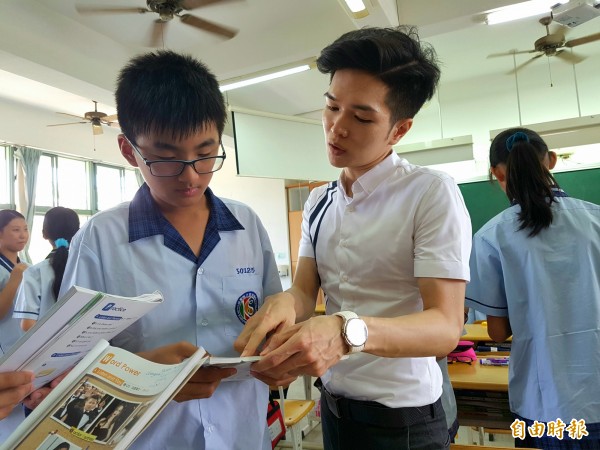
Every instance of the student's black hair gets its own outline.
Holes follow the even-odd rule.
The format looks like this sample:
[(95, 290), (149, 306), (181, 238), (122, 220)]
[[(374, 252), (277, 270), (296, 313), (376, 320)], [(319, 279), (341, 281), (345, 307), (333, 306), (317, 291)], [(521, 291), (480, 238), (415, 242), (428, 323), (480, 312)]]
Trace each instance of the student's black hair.
[(426, 101), (432, 98), (440, 78), (440, 71), (435, 51), (430, 45), (420, 41), (415, 27), (402, 26), (395, 28), (363, 28), (345, 33), (330, 45), (323, 49), (317, 60), (317, 66), (320, 72), (327, 74), (332, 78), (337, 70), (352, 69), (364, 71), (381, 80), (389, 89), (386, 99), (386, 104), (391, 112), (391, 122), (394, 123), (401, 119), (414, 117)]
[(221, 137), (227, 117), (227, 113), (224, 99), (216, 79), (207, 66), (193, 57), (166, 50), (159, 50), (135, 57), (120, 71), (115, 95), (119, 125), (124, 134), (134, 142), (140, 136), (147, 136), (154, 133), (166, 134), (177, 140), (188, 137), (214, 123)]
[(5, 210), (0, 210), (0, 231), (4, 230), (4, 229), (10, 222), (16, 218), (20, 218), (25, 220), (25, 218), (22, 214), (15, 210), (9, 209), (3, 209)]
[(518, 230), (530, 229), (529, 236), (533, 237), (552, 223), (553, 217), (551, 205), (556, 199), (552, 188), (559, 188), (558, 184), (543, 162), (549, 151), (547, 144), (536, 132), (525, 128), (512, 128), (502, 132), (494, 138), (491, 144), (489, 157), (491, 167), (495, 167), (500, 164), (506, 164), (506, 194), (510, 201), (519, 204), (521, 208), (519, 215), (520, 226)]
[[(72, 238), (80, 228), (80, 221), (76, 212), (71, 209), (59, 206), (50, 209), (45, 213), (43, 224), (43, 234), (45, 238), (50, 240), (56, 244), (56, 240), (63, 239), (70, 243)], [(64, 246), (58, 246), (49, 256), (50, 263), (55, 275), (52, 289), (55, 299), (58, 299), (58, 295), (64, 274), (68, 256), (68, 247)]]

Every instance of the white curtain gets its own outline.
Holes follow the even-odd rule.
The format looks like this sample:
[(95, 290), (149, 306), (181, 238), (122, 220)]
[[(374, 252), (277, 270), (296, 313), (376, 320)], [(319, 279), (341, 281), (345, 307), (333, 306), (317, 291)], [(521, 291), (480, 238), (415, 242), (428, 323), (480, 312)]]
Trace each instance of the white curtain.
[[(17, 147), (15, 151), (15, 155), (17, 162), (17, 177), (20, 173), (24, 179), (24, 184), (19, 182), (18, 185), (24, 187), (24, 192), (19, 192), (20, 198), (24, 193), (24, 204), (21, 204), (21, 211), (25, 216), (29, 230), (32, 230), (35, 208), (35, 199), (37, 179), (37, 171), (42, 151), (27, 147)], [(29, 246), (29, 241), (23, 252), (22, 259), (31, 264), (31, 260), (28, 252)]]

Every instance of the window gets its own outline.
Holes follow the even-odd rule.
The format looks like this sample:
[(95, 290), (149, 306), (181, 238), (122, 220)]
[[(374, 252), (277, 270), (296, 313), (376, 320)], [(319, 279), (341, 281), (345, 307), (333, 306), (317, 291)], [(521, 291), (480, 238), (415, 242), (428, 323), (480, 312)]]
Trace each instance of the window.
[[(88, 161), (82, 159), (65, 157), (45, 151), (40, 158), (37, 174), (35, 210), (30, 236), (29, 254), (33, 263), (41, 262), (51, 250), (51, 245), (42, 236), (43, 219), (47, 210), (58, 205), (74, 209), (79, 215), (81, 224), (98, 211), (114, 206), (124, 201), (132, 199), (138, 188), (136, 173), (133, 169)], [(7, 145), (0, 145), (0, 209), (15, 208), (15, 198), (20, 192), (15, 180), (13, 148)]]
[(104, 165), (96, 164), (95, 168), (96, 172), (96, 197), (98, 210), (103, 210), (116, 205), (124, 201), (132, 199), (138, 188), (137, 180), (134, 171)]
[(59, 205), (78, 210), (86, 210), (90, 209), (89, 192), (89, 180), (86, 162), (68, 158), (58, 157), (57, 166), (57, 171), (58, 201)]
[(36, 195), (35, 200), (36, 206), (42, 206), (51, 207), (56, 204), (55, 197), (55, 187), (53, 182), (54, 178), (52, 165), (53, 157), (46, 155), (42, 155), (40, 158), (37, 174), (36, 191)]
[(4, 205), (8, 206), (12, 203), (11, 200), (9, 184), (9, 175), (8, 166), (9, 168), (8, 159), (8, 149), (4, 146), (0, 146), (0, 209), (4, 209), (6, 207)]

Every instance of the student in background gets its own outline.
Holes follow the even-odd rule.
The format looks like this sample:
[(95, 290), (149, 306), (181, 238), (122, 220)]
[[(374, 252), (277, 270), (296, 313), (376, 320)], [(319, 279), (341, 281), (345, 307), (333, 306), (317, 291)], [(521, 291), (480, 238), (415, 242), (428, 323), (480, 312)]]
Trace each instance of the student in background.
[[(221, 140), (227, 114), (224, 99), (215, 76), (199, 60), (169, 51), (159, 51), (137, 56), (125, 66), (119, 75), (116, 92), (117, 111), (122, 132), (118, 139), (121, 154), (133, 167), (138, 167), (145, 181), (132, 201), (94, 215), (73, 239), (61, 291), (72, 284), (113, 294), (133, 296), (160, 289), (166, 300), (112, 340), (112, 344), (162, 364), (179, 362), (201, 346), (213, 355), (236, 356), (233, 343), (247, 321), (263, 303), (264, 297), (281, 291), (281, 284), (269, 238), (258, 217), (249, 207), (238, 202), (217, 197), (209, 187), (213, 174), (222, 167), (226, 156)], [(131, 448), (226, 449), (271, 449), (271, 441), (267, 426), (268, 385), (253, 378), (242, 381), (220, 381), (235, 373), (235, 369), (201, 368), (158, 417), (137, 439)]]
[[(471, 283), (467, 286), (466, 304), (487, 313), (488, 334), (499, 343), (512, 335), (509, 383), (510, 408), (515, 415), (529, 426), (535, 421), (556, 425), (565, 424), (563, 440), (550, 436), (532, 437), (528, 430), (526, 440), (516, 439), (516, 446), (550, 449), (600, 449), (600, 385), (597, 381), (600, 368), (600, 238), (600, 206), (570, 197), (558, 185), (549, 170), (554, 167), (556, 156), (536, 132), (522, 128), (512, 128), (501, 133), (493, 140), (490, 150), (491, 171), (512, 203), (511, 207), (494, 217), (474, 235), (471, 262)], [(567, 427), (580, 429), (584, 422), (589, 435), (570, 440)]]
[(14, 210), (0, 210), (0, 355), (6, 353), (22, 334), (17, 321), (12, 318), (15, 297), (22, 280), (27, 265), (21, 261), (18, 255), (25, 247), (29, 239), (29, 233), (26, 221), (22, 214)]
[[(330, 164), (342, 170), (338, 180), (313, 190), (304, 208), (298, 264), (292, 288), (270, 298), (246, 326), (235, 347), (253, 355), (266, 337), (270, 336), (261, 360), (253, 365), (256, 376), (273, 385), (299, 374), (322, 376), (321, 414), (325, 449), (376, 448), (448, 449), (450, 437), (441, 402), (442, 376), (434, 356), (444, 357), (456, 347), (463, 328), (464, 296), (471, 242), (470, 219), (457, 185), (449, 175), (412, 164), (400, 158), (392, 148), (411, 128), (415, 115), (435, 91), (440, 73), (433, 50), (419, 40), (415, 30), (407, 27), (398, 29), (366, 28), (346, 33), (322, 51), (316, 66), (331, 77), (322, 117)], [(319, 286), (326, 293), (326, 315), (312, 318)], [(345, 360), (340, 359), (346, 353), (357, 353)]]
[[(27, 265), (21, 261), (18, 255), (25, 247), (29, 239), (29, 233), (26, 221), (22, 214), (14, 210), (7, 209), (0, 211), (0, 357), (7, 352), (22, 334), (18, 321), (12, 317), (15, 297)], [(0, 423), (0, 442), (3, 442), (14, 429), (25, 417), (24, 413), (22, 408), (14, 408), (8, 417)]]
[(79, 229), (80, 222), (77, 214), (74, 210), (63, 207), (54, 207), (47, 211), (44, 217), (42, 232), (43, 236), (52, 246), (52, 250), (45, 260), (26, 269), (23, 275), (23, 280), (18, 290), (13, 317), (21, 320), (21, 326), (24, 331), (29, 330), (46, 311), (52, 307), (57, 300), (68, 256), (71, 239)]

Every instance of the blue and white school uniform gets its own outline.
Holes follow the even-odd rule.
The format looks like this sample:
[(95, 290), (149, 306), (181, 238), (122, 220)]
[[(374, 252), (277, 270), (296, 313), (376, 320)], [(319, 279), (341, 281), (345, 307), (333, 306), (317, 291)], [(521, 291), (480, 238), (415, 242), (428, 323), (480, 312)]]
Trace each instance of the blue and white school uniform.
[(518, 231), (520, 206), (512, 206), (492, 219), (474, 235), (471, 262), (471, 282), (467, 287), (467, 304), (492, 316), (509, 317), (513, 335), (509, 373), (509, 394), (511, 410), (523, 418), (545, 422), (554, 421), (559, 418), (568, 424), (572, 419), (583, 420), (588, 424), (600, 423), (600, 353), (598, 349), (600, 339), (600, 206), (573, 198), (557, 197), (552, 205), (553, 221), (549, 228), (530, 238), (528, 229)]
[[(0, 320), (0, 356), (4, 355), (20, 337), (23, 333), (20, 327), (20, 321), (12, 318), (13, 313), (12, 309)], [(0, 443), (4, 442), (12, 432), (25, 418), (24, 412), (22, 406), (16, 406), (8, 417), (0, 421)], [(14, 267), (13, 263), (0, 252), (0, 290), (4, 288), (8, 282), (11, 273)]]
[[(20, 338), (23, 333), (20, 327), (20, 321), (13, 318), (14, 302), (13, 306), (4, 317), (0, 319), (0, 355), (5, 354), (16, 342)], [(0, 252), (0, 289), (3, 289), (9, 281), (10, 275), (15, 265), (6, 257)]]
[(39, 263), (31, 266), (26, 269), (23, 274), (23, 279), (17, 293), (14, 309), (13, 317), (19, 319), (25, 319), (38, 320), (55, 304), (56, 300), (53, 291), (53, 284), (55, 279), (55, 275), (49, 259), (45, 259)]
[[(262, 304), (265, 297), (281, 291), (281, 285), (271, 245), (265, 229), (256, 215), (249, 207), (238, 202), (218, 199), (208, 188), (206, 194), (210, 207), (210, 215), (198, 259), (179, 234), (160, 212), (152, 199), (147, 185), (143, 185), (133, 200), (97, 214), (86, 223), (72, 240), (61, 292), (73, 284), (109, 293), (132, 296), (159, 290), (164, 294), (164, 302), (116, 337), (112, 343), (133, 352), (143, 351), (183, 340), (205, 348), (210, 353), (221, 356), (235, 356), (233, 344), (247, 320)], [(211, 398), (178, 403), (171, 401), (154, 422), (134, 443), (131, 448), (146, 449), (271, 449), (271, 444), (266, 422), (269, 387), (256, 379), (239, 382), (222, 382)]]

